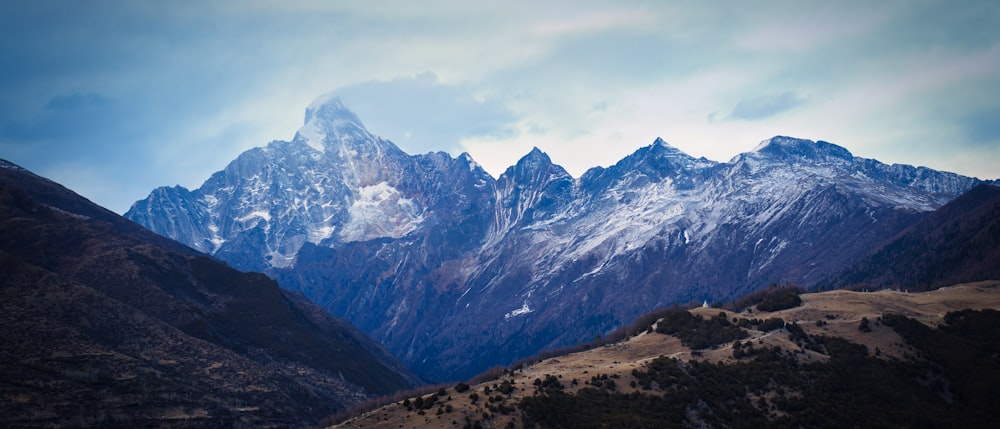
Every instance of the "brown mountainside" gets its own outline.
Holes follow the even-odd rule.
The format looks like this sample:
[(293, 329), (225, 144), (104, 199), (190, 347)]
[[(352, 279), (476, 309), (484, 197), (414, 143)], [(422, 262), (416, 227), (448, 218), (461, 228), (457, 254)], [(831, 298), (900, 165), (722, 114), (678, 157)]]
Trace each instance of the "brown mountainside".
[(94, 426), (113, 427), (256, 426), (309, 427), (325, 416), (372, 396), (415, 386), (419, 381), (385, 351), (349, 325), (327, 314), (297, 294), (286, 292), (263, 274), (238, 272), (213, 259), (147, 231), (56, 184), (4, 161), (0, 161), (0, 332), (0, 427)]
[(989, 427), (1000, 411), (995, 399), (1000, 392), (1000, 280), (952, 286), (922, 293), (833, 291), (801, 295), (801, 304), (783, 310), (761, 311), (755, 307), (734, 312), (713, 308), (665, 311), (650, 328), (617, 343), (515, 366), (488, 381), (470, 386), (447, 386), (440, 391), (403, 399), (335, 426), (342, 428), (643, 428), (684, 427)]

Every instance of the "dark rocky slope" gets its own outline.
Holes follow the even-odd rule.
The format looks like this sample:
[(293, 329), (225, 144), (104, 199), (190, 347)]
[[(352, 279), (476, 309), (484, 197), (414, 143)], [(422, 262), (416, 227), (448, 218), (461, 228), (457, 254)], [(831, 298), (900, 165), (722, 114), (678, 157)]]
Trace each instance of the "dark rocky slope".
[(67, 426), (174, 427), (232, 426), (242, 423), (254, 426), (309, 427), (334, 411), (372, 396), (410, 387), (418, 383), (394, 358), (350, 325), (330, 316), (298, 294), (285, 291), (263, 274), (239, 272), (193, 250), (154, 234), (92, 203), (59, 185), (0, 160), (0, 309), (0, 393), (0, 426), (33, 427)]
[(822, 285), (829, 287), (880, 288), (906, 288), (910, 290), (926, 290), (957, 283), (990, 279), (1000, 279), (1000, 186), (981, 184), (932, 213), (927, 214), (919, 221), (873, 253)]

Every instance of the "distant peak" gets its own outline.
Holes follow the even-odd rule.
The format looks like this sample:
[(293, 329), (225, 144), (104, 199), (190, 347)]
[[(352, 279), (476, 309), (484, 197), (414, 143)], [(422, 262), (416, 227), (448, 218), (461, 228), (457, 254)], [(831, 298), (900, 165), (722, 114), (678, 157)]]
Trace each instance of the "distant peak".
[(853, 155), (846, 149), (840, 146), (824, 141), (815, 141), (784, 136), (776, 136), (759, 143), (751, 152), (767, 156), (784, 157), (797, 157), (810, 159), (831, 158), (837, 158), (847, 160), (853, 160)]
[(516, 166), (519, 168), (524, 168), (529, 166), (550, 165), (552, 164), (550, 157), (544, 152), (534, 146), (531, 151), (518, 160)]
[(767, 150), (769, 147), (773, 149), (776, 147), (784, 146), (786, 147), (790, 146), (811, 145), (815, 144), (812, 140), (800, 139), (784, 136), (776, 136), (771, 138), (763, 140), (751, 151), (754, 152), (759, 152)]
[(354, 141), (374, 139), (357, 116), (347, 108), (336, 94), (331, 92), (317, 98), (306, 108), (304, 124), (295, 136), (295, 140), (300, 140), (316, 150), (322, 152), (331, 144), (342, 144)]
[(673, 153), (688, 156), (688, 155), (675, 146), (673, 146), (666, 141), (659, 137), (658, 136), (650, 147), (654, 149), (658, 152), (663, 152), (664, 150), (669, 153)]
[(468, 152), (464, 152), (459, 155), (457, 159), (458, 159), (467, 164), (469, 168), (469, 170), (474, 172), (478, 170), (482, 170), (482, 168), (473, 158)]
[(322, 95), (315, 100), (306, 108), (304, 124), (308, 124), (313, 119), (329, 121), (330, 120), (341, 120), (355, 123), (363, 128), (363, 125), (358, 117), (344, 105), (340, 98), (334, 92)]
[(568, 176), (568, 173), (560, 166), (553, 163), (548, 155), (535, 146), (530, 152), (518, 160), (514, 166), (510, 166), (503, 174), (505, 176), (522, 178), (517, 181), (523, 181), (523, 178), (536, 176), (544, 173), (559, 176)]

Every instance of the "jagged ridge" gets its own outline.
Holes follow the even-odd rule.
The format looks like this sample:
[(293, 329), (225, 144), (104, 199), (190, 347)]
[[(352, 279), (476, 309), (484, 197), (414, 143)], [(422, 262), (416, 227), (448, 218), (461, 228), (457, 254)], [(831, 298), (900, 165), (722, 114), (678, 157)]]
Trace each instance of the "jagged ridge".
[(184, 199), (183, 192), (155, 191), (125, 215), (159, 233), (179, 238), (242, 269), (265, 270), (288, 288), (301, 291), (327, 309), (355, 323), (424, 374), (440, 379), (459, 378), (546, 348), (577, 343), (607, 331), (656, 306), (692, 300), (721, 301), (772, 283), (792, 282), (810, 285), (839, 269), (980, 181), (954, 174), (860, 158), (831, 143), (775, 137), (725, 163), (693, 158), (659, 139), (608, 168), (593, 168), (576, 180), (536, 148), (495, 180), (465, 154), (455, 159), (443, 153), (409, 156), (388, 141), (372, 135), (334, 96), (326, 96), (310, 106), (305, 123), (291, 142), (277, 141), (244, 154)]

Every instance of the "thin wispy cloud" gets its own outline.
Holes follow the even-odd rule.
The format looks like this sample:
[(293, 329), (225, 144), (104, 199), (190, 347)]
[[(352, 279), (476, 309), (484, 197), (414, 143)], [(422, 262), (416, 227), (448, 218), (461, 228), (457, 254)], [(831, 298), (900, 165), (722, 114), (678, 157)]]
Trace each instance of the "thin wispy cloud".
[(351, 110), (355, 112), (372, 132), (391, 139), (402, 148), (411, 153), (422, 153), (442, 150), (458, 154), (465, 149), (459, 144), (463, 139), (488, 136), (497, 137), (506, 137), (511, 135), (516, 117), (500, 100), (476, 93), (475, 88), (464, 85), (446, 85), (440, 82), (435, 74), (427, 72), (411, 77), (401, 77), (386, 81), (377, 80), (360, 83), (337, 89), (335, 92)]
[(733, 109), (729, 116), (729, 118), (751, 120), (757, 120), (767, 118), (795, 108), (803, 103), (805, 100), (793, 91), (787, 91), (777, 94), (771, 94), (761, 95), (747, 99), (741, 100)]

